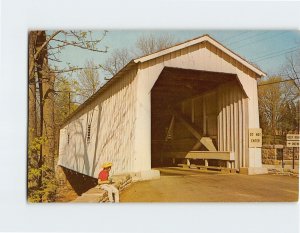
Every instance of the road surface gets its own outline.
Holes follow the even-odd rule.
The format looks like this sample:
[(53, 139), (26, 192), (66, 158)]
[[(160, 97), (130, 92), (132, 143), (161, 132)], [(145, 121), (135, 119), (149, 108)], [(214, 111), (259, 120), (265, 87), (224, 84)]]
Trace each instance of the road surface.
[(159, 169), (161, 172), (161, 178), (157, 180), (143, 181), (134, 183), (126, 190), (122, 192), (120, 201), (123, 202), (283, 202), (298, 201), (298, 177), (277, 175), (253, 175), (253, 176), (238, 174), (222, 174), (215, 172), (201, 172), (197, 170), (186, 171), (180, 168), (165, 168)]

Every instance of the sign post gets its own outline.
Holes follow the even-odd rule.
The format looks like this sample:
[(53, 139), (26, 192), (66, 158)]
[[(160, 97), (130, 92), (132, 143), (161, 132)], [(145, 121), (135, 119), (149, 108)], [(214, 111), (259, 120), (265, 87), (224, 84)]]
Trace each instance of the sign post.
[(286, 137), (287, 143), (287, 147), (292, 147), (293, 149), (293, 163), (292, 165), (294, 170), (295, 166), (295, 147), (298, 147), (299, 149), (299, 145), (300, 135), (298, 134), (287, 134)]
[(295, 153), (294, 152), (295, 148), (294, 146), (293, 149), (293, 170), (295, 167), (295, 157), (294, 159)]

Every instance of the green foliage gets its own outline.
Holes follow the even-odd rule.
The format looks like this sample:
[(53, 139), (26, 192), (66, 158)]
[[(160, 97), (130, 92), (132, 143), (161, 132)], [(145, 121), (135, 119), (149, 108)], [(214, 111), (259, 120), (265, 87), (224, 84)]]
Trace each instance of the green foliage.
[[(100, 48), (100, 43), (106, 35), (107, 31), (103, 32), (102, 36), (94, 38), (92, 31), (76, 31), (72, 30), (64, 31), (60, 30), (58, 31), (32, 31), (29, 35), (29, 89), (29, 113), (29, 127), (35, 129), (29, 129), (28, 160), (28, 201), (33, 202), (50, 202), (55, 201), (56, 191), (57, 186), (54, 173), (55, 173), (53, 163), (57, 155), (57, 150), (59, 126), (78, 106), (76, 103), (76, 98), (72, 86), (67, 78), (62, 76), (72, 76), (72, 74), (86, 69), (68, 62), (64, 69), (57, 64), (61, 62), (60, 55), (65, 48), (70, 46), (95, 52), (103, 53), (107, 53), (107, 47)], [(91, 68), (90, 70), (99, 69), (100, 65)]]
[(28, 202), (51, 202), (55, 201), (55, 198), (57, 186), (54, 174), (55, 173), (42, 162), (43, 158), (40, 154), (40, 148), (49, 140), (44, 136), (42, 137), (37, 137), (32, 140), (29, 145), (28, 150)]
[(43, 136), (41, 137), (37, 137), (33, 139), (29, 146), (29, 152), (30, 154), (35, 153), (39, 151), (42, 145), (48, 141), (47, 138), (48, 137)]
[(78, 106), (78, 105), (74, 103), (74, 97), (75, 99), (73, 87), (71, 86), (75, 85), (73, 82), (68, 80), (68, 78), (64, 77), (60, 77), (56, 79), (55, 86), (56, 94), (54, 100), (54, 111), (55, 125), (59, 125), (66, 119), (68, 115), (74, 111)]

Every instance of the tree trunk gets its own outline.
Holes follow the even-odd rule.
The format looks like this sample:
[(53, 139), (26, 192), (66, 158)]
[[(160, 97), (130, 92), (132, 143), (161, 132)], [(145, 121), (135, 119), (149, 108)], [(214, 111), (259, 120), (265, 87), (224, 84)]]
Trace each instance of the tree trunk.
[[(28, 83), (29, 87), (28, 92), (28, 104), (29, 102), (28, 109), (28, 143), (30, 144), (35, 137), (37, 136), (37, 127), (36, 106), (36, 79), (35, 72), (32, 72), (32, 75), (28, 74)], [(28, 49), (28, 54), (29, 58), (28, 67), (29, 68), (31, 64), (35, 63), (34, 58), (36, 41), (37, 39), (37, 32), (33, 31), (29, 33), (29, 39), (28, 37), (29, 42)]]
[[(45, 75), (45, 73), (43, 70), (45, 66), (46, 50), (47, 49), (43, 49), (43, 50), (38, 57), (36, 61), (36, 67), (38, 80), (39, 94), (39, 118), (40, 116), (39, 125), (39, 135), (40, 137), (44, 136), (43, 121), (44, 121), (43, 112), (44, 107), (43, 98), (44, 94), (43, 89), (43, 83)], [(38, 31), (37, 34), (36, 48), (39, 49), (46, 40), (46, 36), (45, 31)], [(40, 148), (38, 162), (38, 168), (42, 168), (44, 162), (43, 155), (44, 157), (43, 150), (43, 145), (41, 145)], [(43, 174), (42, 171), (38, 179), (38, 187), (42, 187), (42, 180)]]
[[(40, 101), (40, 135), (46, 138), (47, 140), (43, 145), (41, 149), (41, 165), (45, 164), (51, 171), (54, 171), (55, 142), (54, 135), (55, 137), (54, 116), (54, 90), (55, 74), (51, 73), (48, 65), (47, 52), (46, 46), (40, 54), (39, 59), (39, 64), (41, 65), (38, 69), (38, 73)], [(40, 31), (39, 36), (40, 40), (37, 42), (40, 47), (46, 40), (46, 36), (45, 31)]]
[(43, 89), (44, 93), (43, 102), (44, 102), (43, 109), (43, 113), (44, 133), (43, 135), (47, 137), (47, 141), (43, 149), (43, 154), (46, 156), (45, 161), (46, 165), (53, 171), (54, 171), (55, 148), (55, 133), (54, 112), (54, 87), (55, 75), (52, 73), (48, 72), (46, 82), (43, 83)]

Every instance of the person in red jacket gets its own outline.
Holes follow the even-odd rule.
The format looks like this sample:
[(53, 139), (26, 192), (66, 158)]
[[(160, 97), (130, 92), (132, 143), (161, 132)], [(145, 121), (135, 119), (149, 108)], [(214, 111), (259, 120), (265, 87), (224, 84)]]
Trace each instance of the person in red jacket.
[(100, 172), (98, 176), (98, 183), (100, 186), (100, 188), (108, 192), (109, 201), (112, 202), (119, 202), (119, 191), (112, 183), (112, 181), (109, 176), (110, 169), (111, 171), (112, 164), (111, 162), (107, 162), (102, 165), (102, 169), (103, 168)]

